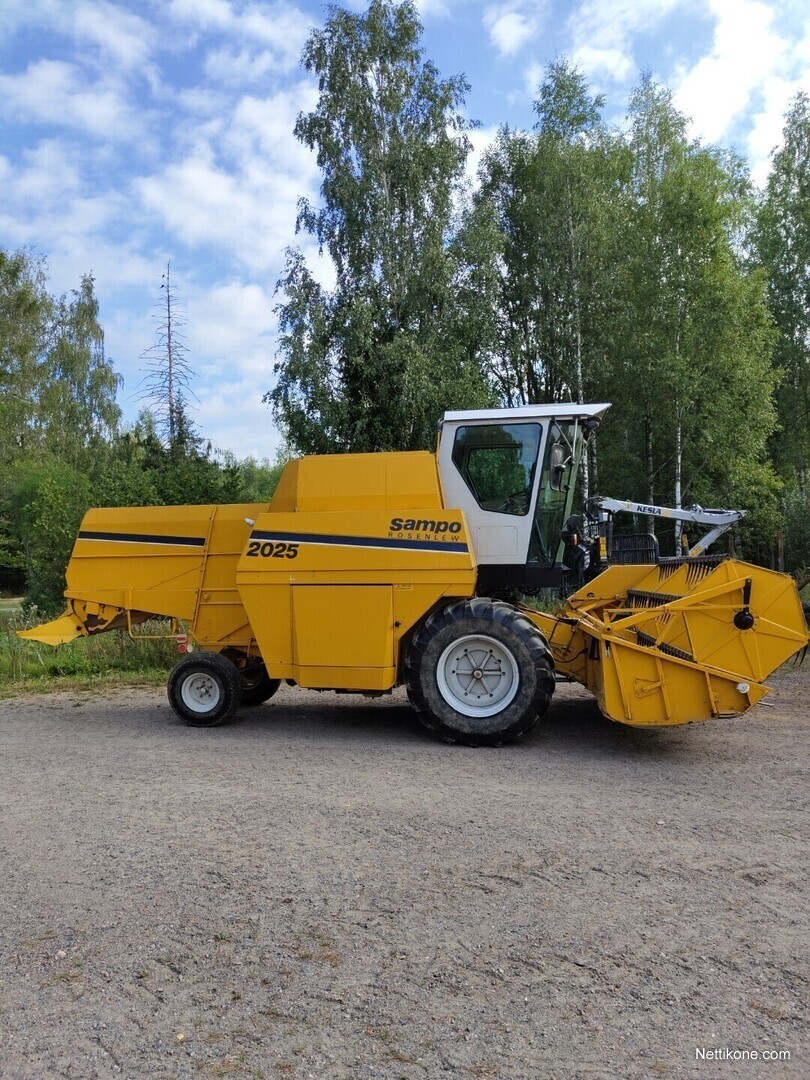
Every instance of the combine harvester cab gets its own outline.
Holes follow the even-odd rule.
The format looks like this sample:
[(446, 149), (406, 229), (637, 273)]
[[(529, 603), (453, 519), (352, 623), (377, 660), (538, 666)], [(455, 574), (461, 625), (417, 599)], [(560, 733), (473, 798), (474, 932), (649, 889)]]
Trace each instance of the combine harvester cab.
[(239, 706), (266, 701), (284, 679), (305, 687), (376, 695), (403, 684), (424, 725), (447, 741), (494, 745), (530, 731), (549, 707), (557, 671), (591, 689), (606, 717), (630, 725), (672, 725), (743, 713), (768, 692), (763, 680), (809, 641), (801, 605), (792, 579), (732, 560), (698, 557), (610, 567), (575, 592), (553, 616), (535, 612), (514, 598), (571, 580), (563, 557), (583, 548), (571, 535), (570, 518), (579, 454), (609, 406), (564, 404), (445, 414), (436, 452), (312, 456), (288, 464), (270, 504), (89, 510), (83, 522), (67, 572), (67, 611), (61, 618), (20, 635), (51, 645), (120, 628), (137, 637), (142, 622), (156, 616), (169, 620), (165, 636), (194, 644), (169, 675), (168, 696), (180, 719), (197, 727), (225, 723)]

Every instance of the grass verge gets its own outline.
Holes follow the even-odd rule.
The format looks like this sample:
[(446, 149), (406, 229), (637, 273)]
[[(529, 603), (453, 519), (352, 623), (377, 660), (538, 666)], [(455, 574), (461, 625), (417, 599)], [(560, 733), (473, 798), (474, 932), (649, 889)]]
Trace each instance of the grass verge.
[[(16, 632), (46, 620), (42, 616), (24, 616), (17, 606), (0, 608), (0, 697), (7, 697), (14, 693), (35, 691), (48, 692), (60, 689), (100, 689), (116, 685), (137, 685), (158, 686), (165, 683), (169, 670), (178, 659), (177, 648), (174, 639), (133, 640), (126, 633), (115, 631), (88, 638), (81, 638), (56, 648), (18, 638)], [(156, 620), (137, 628), (142, 635), (167, 633), (168, 622)]]

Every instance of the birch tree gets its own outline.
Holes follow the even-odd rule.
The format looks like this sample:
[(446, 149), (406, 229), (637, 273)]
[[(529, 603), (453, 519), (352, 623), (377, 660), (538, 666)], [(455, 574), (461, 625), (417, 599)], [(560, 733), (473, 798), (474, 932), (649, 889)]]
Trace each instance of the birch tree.
[(491, 397), (479, 367), (449, 334), (449, 315), (460, 270), (451, 242), (455, 207), (469, 145), (461, 109), (469, 86), (461, 76), (443, 80), (420, 46), (422, 29), (413, 4), (373, 0), (363, 15), (331, 7), (324, 29), (312, 31), (301, 62), (318, 79), (319, 99), (315, 110), (297, 117), (295, 136), (316, 153), (322, 174), (320, 206), (301, 201), (297, 229), (313, 238), (332, 263), (337, 281), (333, 290), (321, 286), (300, 250), (290, 250), (279, 288), (283, 297), (278, 309), (281, 334), (276, 366), (277, 385), (264, 396), (272, 405), (292, 447), (302, 452), (358, 451), (432, 446), (436, 421), (443, 409), (479, 405)]

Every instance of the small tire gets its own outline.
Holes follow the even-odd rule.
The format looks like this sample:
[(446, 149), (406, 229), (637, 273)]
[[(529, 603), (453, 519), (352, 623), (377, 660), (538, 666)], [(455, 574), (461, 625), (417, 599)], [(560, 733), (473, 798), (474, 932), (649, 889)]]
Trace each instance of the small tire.
[(265, 666), (261, 663), (255, 663), (239, 671), (241, 682), (241, 705), (248, 707), (260, 705), (274, 696), (280, 685), (280, 680), (269, 678)]
[(190, 654), (179, 661), (170, 674), (167, 687), (168, 699), (174, 711), (185, 724), (196, 727), (211, 727), (226, 724), (241, 704), (242, 692), (240, 673), (228, 659), (216, 653), (199, 652)]
[(517, 739), (532, 729), (548, 710), (554, 688), (554, 664), (548, 645), (537, 627), (511, 605), (480, 597), (451, 604), (433, 613), (415, 635), (406, 656), (405, 679), (408, 696), (424, 725), (448, 742), (493, 746)]

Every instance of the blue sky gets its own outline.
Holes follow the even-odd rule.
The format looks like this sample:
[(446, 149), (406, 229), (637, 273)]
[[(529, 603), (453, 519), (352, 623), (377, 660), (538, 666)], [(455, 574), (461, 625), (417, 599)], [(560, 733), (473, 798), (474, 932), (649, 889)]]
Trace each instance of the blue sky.
[[(322, 3), (250, 0), (0, 0), (0, 247), (31, 246), (49, 258), (52, 290), (69, 291), (88, 270), (95, 274), (108, 354), (126, 381), (120, 399), (127, 419), (136, 416), (142, 352), (153, 343), (155, 305), (167, 259), (187, 318), (186, 337), (200, 402), (194, 418), (207, 439), (240, 455), (272, 456), (281, 441), (261, 394), (271, 386), (275, 346), (274, 287), (293, 236), (297, 198), (317, 199), (319, 177), (313, 157), (291, 137), (295, 116), (316, 102), (315, 85), (297, 65), (309, 28), (324, 22)], [(677, 105), (693, 120), (693, 133), (710, 142), (734, 147), (750, 161), (755, 181), (765, 182), (770, 151), (780, 140), (784, 110), (798, 88), (810, 89), (810, 12), (799, 0), (463, 0), (421, 0), (425, 50), (445, 76), (463, 71), (472, 85), (467, 113), (482, 124), (474, 139), (479, 154), (501, 124), (528, 128), (533, 122), (531, 103), (545, 64), (561, 52), (576, 60), (595, 89), (607, 94), (607, 118), (620, 123), (629, 91), (645, 68), (675, 91)], [(317, 253), (308, 246), (309, 262), (317, 269)]]

